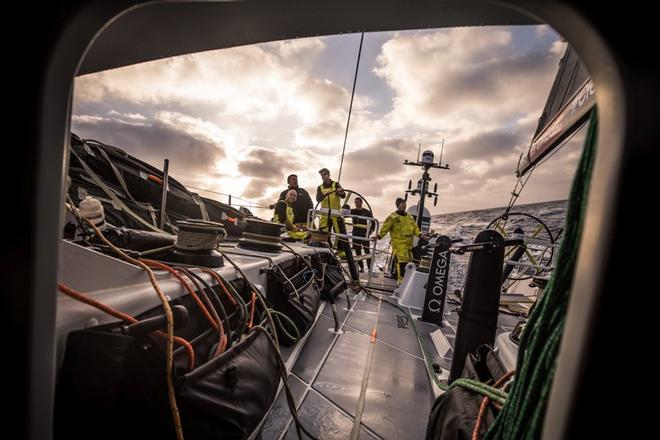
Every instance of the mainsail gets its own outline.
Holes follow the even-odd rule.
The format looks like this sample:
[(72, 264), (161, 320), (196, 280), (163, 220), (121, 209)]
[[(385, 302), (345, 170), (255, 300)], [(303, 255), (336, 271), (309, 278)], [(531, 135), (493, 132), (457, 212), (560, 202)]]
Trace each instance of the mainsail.
[(590, 110), (595, 104), (595, 92), (592, 79), (578, 55), (569, 44), (560, 62), (559, 68), (531, 144), (527, 152), (522, 155), (516, 174), (521, 177), (573, 133), (586, 121)]

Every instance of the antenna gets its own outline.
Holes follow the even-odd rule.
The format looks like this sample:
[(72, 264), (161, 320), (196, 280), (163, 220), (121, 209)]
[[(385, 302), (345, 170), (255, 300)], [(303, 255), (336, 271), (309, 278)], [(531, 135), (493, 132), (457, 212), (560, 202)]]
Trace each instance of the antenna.
[(440, 155), (439, 164), (442, 165), (442, 159), (444, 147), (444, 139), (443, 137), (441, 147), (441, 151)]
[[(426, 197), (435, 197), (434, 206), (436, 206), (438, 194), (436, 182), (433, 193), (429, 191), (429, 182), (432, 180), (429, 174), (429, 170), (433, 168), (441, 169), (445, 170), (449, 169), (449, 165), (442, 165), (442, 161), (435, 163), (433, 151), (429, 150), (424, 151), (421, 155), (421, 162), (420, 160), (421, 142), (419, 145), (417, 162), (403, 161), (404, 165), (415, 166), (421, 167), (423, 170), (422, 178), (418, 180), (416, 189), (411, 189), (411, 181), (409, 182), (408, 189), (405, 191), (406, 199), (408, 194), (415, 195), (419, 194), (420, 198), (417, 208), (417, 224), (422, 230), (422, 221), (424, 213), (424, 205)], [(442, 150), (444, 147), (444, 137), (442, 143)]]

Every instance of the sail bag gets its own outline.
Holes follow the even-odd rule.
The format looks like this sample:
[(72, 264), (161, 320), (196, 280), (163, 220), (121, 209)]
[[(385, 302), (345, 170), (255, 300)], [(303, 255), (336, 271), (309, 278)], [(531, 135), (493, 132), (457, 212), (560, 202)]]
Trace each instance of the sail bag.
[[(117, 322), (71, 332), (68, 336), (65, 353), (57, 384), (54, 433), (56, 438), (66, 439), (87, 438), (105, 439), (130, 438), (176, 439), (167, 392), (166, 373), (165, 339), (152, 334), (136, 335), (124, 333), (124, 323)], [(187, 350), (175, 343), (174, 366), (174, 387), (184, 435), (187, 440), (212, 438), (235, 439), (246, 439), (260, 423), (274, 400), (280, 379), (275, 350), (263, 332), (253, 331), (236, 339), (235, 344), (219, 355), (213, 356), (218, 339), (218, 331), (210, 326), (187, 294), (171, 303), (185, 305), (189, 312), (190, 318), (183, 328), (177, 329), (176, 334), (188, 340), (195, 351), (195, 367), (190, 371)], [(164, 313), (160, 307), (145, 314), (142, 318)]]
[[(317, 284), (314, 278), (314, 272), (307, 267), (303, 267), (300, 271), (290, 276), (284, 274), (282, 269), (274, 268), (268, 271), (268, 287), (267, 300), (275, 310), (287, 316), (297, 328), (300, 337), (307, 333), (314, 322), (320, 305), (321, 295)], [(285, 345), (292, 345), (295, 341), (286, 335), (283, 331), (278, 331), (279, 342)]]

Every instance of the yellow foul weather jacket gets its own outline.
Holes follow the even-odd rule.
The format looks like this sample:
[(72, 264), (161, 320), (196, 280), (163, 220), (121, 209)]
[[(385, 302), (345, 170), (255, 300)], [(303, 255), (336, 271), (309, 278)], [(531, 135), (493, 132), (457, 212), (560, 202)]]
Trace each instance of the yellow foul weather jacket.
[[(322, 199), (321, 204), (321, 210), (329, 208), (339, 210), (341, 209), (341, 199), (339, 195), (335, 192), (337, 188), (337, 182), (332, 181), (331, 185), (327, 188), (322, 184), (318, 186), (317, 190), (317, 194), (321, 194), (323, 196), (330, 193), (334, 192), (334, 193)], [(320, 230), (328, 230), (327, 215), (320, 215)], [(337, 223), (337, 218), (332, 218), (334, 226), (334, 230), (338, 231)]]
[(399, 263), (403, 263), (411, 261), (412, 257), (413, 236), (420, 236), (420, 230), (412, 216), (406, 213), (403, 216), (395, 211), (387, 217), (378, 235), (382, 238), (389, 232), (391, 237), (391, 244), (393, 253)]
[(279, 223), (285, 224), (287, 227), (287, 232), (289, 236), (297, 240), (302, 240), (306, 238), (307, 232), (303, 231), (299, 231), (289, 230), (289, 228), (294, 226), (293, 222), (294, 216), (293, 208), (285, 202), (281, 200), (277, 203), (284, 203), (286, 206), (286, 219), (280, 219), (277, 208), (272, 221)]

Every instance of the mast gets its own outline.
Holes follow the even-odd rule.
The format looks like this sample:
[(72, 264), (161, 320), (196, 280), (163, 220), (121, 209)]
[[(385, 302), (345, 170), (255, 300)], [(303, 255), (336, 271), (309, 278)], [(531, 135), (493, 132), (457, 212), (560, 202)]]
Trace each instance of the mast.
[[(429, 182), (432, 180), (429, 173), (429, 169), (433, 168), (442, 169), (450, 169), (448, 164), (442, 165), (441, 161), (437, 163), (434, 162), (434, 154), (431, 150), (427, 150), (422, 153), (422, 159), (415, 162), (411, 162), (407, 160), (404, 161), (404, 165), (418, 166), (423, 168), (422, 178), (418, 182), (417, 189), (411, 189), (412, 182), (409, 183), (409, 188), (405, 191), (407, 199), (408, 194), (416, 195), (418, 192), (420, 195), (420, 200), (418, 205), (416, 222), (421, 231), (424, 211), (425, 197), (435, 197), (434, 206), (437, 205), (437, 182), (435, 185), (433, 192), (429, 192)], [(444, 138), (443, 140), (443, 147), (444, 145)]]
[(431, 179), (429, 174), (426, 168), (422, 176), (422, 182), (420, 194), (420, 200), (418, 204), (417, 217), (416, 222), (417, 220), (417, 225), (421, 231), (422, 226), (422, 222), (424, 210), (425, 198), (428, 191), (428, 183)]

